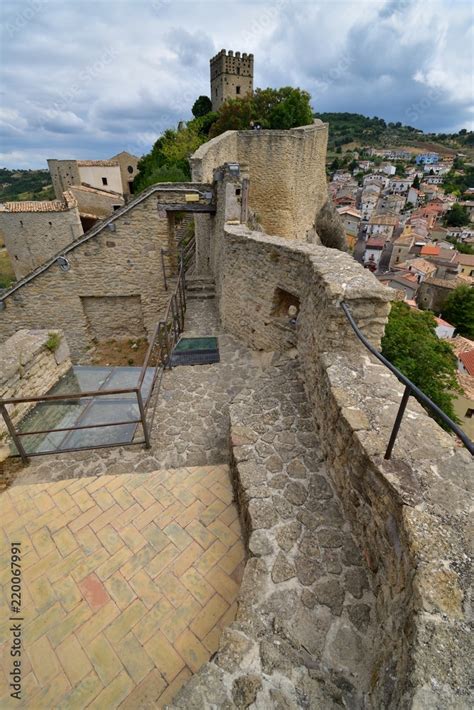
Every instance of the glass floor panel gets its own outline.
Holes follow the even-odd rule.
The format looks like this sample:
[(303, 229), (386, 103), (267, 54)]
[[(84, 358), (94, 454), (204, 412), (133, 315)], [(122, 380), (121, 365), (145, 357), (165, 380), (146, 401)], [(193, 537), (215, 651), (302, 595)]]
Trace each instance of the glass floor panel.
[(182, 338), (177, 344), (172, 353), (171, 362), (171, 366), (184, 365), (212, 364), (220, 361), (217, 337), (200, 337), (196, 338)]
[[(115, 394), (78, 398), (73, 397), (75, 393), (98, 390), (105, 393), (109, 390), (136, 387), (141, 371), (140, 367), (114, 367), (107, 368), (83, 366), (74, 366), (47, 394), (57, 394), (71, 395), (66, 400), (41, 402), (23, 418), (18, 427), (18, 432), (35, 432), (21, 437), (21, 441), (26, 453), (51, 453), (67, 449), (77, 449), (100, 445), (104, 446), (122, 444), (130, 444), (133, 440), (138, 424), (119, 424), (119, 422), (139, 419), (140, 415), (137, 399), (134, 393)], [(145, 404), (150, 395), (155, 369), (148, 368), (141, 388), (143, 400)], [(81, 426), (86, 428), (72, 431), (62, 431), (47, 433), (40, 433), (44, 430)], [(99, 428), (86, 427), (94, 424), (108, 424)], [(13, 452), (17, 453), (16, 448), (12, 445)]]

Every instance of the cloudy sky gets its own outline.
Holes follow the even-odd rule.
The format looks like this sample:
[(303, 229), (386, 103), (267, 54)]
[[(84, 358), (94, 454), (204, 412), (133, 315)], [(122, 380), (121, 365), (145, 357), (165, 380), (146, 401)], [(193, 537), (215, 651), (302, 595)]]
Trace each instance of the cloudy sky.
[(232, 0), (1, 0), (0, 167), (46, 167), (46, 158), (106, 158), (124, 149), (142, 156), (163, 129), (190, 117), (190, 108), (196, 96), (209, 93), (209, 58), (222, 48), (255, 53), (255, 86), (299, 86), (311, 92), (314, 110), (357, 112), (405, 123), (427, 130), (449, 132), (472, 127), (473, 9), (470, 0)]

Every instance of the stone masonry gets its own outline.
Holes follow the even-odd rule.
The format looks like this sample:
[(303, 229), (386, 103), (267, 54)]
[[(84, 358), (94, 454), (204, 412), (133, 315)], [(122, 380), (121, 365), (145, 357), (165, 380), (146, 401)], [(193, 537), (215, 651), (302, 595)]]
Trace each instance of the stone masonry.
[[(68, 370), (71, 366), (68, 347), (63, 335), (60, 331), (20, 330), (0, 345), (0, 399), (10, 399), (42, 395), (48, 392)], [(34, 405), (33, 403), (24, 403), (16, 405), (6, 404), (7, 411), (14, 424), (18, 424), (21, 419)], [(59, 340), (58, 348), (54, 350), (48, 349), (47, 344), (51, 337), (56, 335)], [(0, 416), (0, 439), (8, 433), (3, 417)]]
[[(167, 203), (184, 203), (186, 194), (198, 194), (201, 202), (210, 202), (201, 196), (213, 189), (208, 185), (174, 184), (173, 188), (154, 186), (108, 218), (89, 230), (82, 240), (77, 240), (61, 252), (70, 265), (67, 271), (62, 270), (54, 258), (48, 261), (2, 296), (4, 309), (0, 311), (0, 337), (7, 338), (20, 327), (62, 328), (67, 338), (73, 356), (76, 360), (85, 355), (94, 338), (109, 337), (114, 328), (120, 328), (122, 335), (126, 310), (109, 307), (111, 298), (130, 299), (137, 313), (141, 313), (140, 322), (134, 326), (133, 332), (151, 332), (169, 300), (169, 292), (165, 289), (161, 259), (161, 249), (165, 250), (163, 256), (165, 267), (171, 283), (176, 263), (176, 246), (172, 224), (165, 210), (158, 210), (158, 203), (165, 208)], [(92, 325), (87, 307), (92, 305), (91, 299), (104, 299), (103, 334), (97, 327), (97, 318)]]
[(83, 234), (83, 228), (81, 223), (77, 201), (71, 192), (65, 192), (58, 201), (41, 201), (11, 202), (0, 205), (0, 232), (6, 247), (17, 279), (21, 279)]

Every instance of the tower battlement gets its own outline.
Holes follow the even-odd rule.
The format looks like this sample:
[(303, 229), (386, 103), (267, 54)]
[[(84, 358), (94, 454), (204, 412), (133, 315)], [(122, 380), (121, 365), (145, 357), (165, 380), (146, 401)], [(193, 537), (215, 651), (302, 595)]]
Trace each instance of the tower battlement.
[(244, 53), (222, 50), (210, 59), (210, 65), (211, 97), (213, 110), (217, 110), (222, 104), (226, 100), (230, 98), (241, 98), (246, 95), (253, 93), (253, 80), (254, 58), (253, 54)]

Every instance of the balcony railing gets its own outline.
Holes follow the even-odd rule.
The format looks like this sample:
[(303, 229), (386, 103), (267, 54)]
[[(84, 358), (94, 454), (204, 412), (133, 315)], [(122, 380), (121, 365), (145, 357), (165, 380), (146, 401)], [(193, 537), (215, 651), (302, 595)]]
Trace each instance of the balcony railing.
[(458, 437), (470, 454), (474, 456), (474, 444), (463, 430), (454, 422), (426, 395), (413, 383), (404, 375), (373, 346), (359, 329), (347, 304), (342, 302), (341, 307), (357, 337), (369, 351), (393, 373), (401, 383), (405, 385), (405, 388), (394, 423), (392, 431), (384, 457), (386, 460), (390, 459), (409, 398), (411, 396), (418, 400), (422, 406), (442, 421), (444, 425)]

